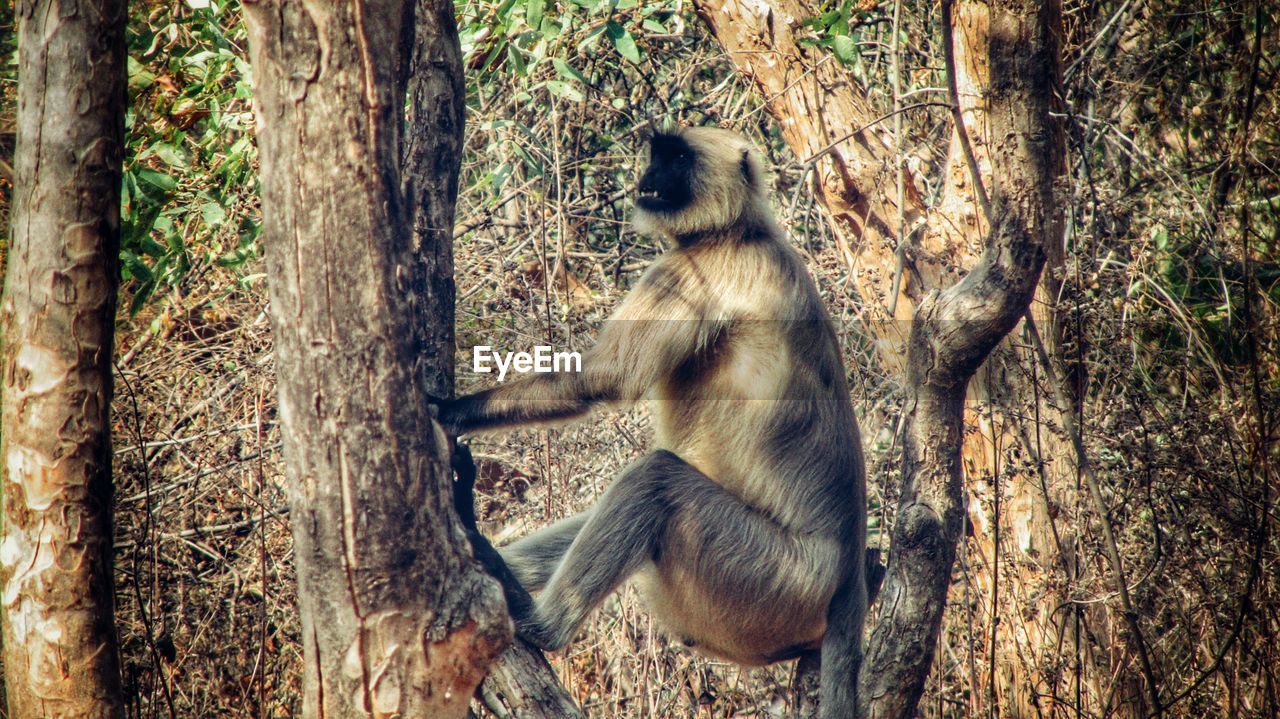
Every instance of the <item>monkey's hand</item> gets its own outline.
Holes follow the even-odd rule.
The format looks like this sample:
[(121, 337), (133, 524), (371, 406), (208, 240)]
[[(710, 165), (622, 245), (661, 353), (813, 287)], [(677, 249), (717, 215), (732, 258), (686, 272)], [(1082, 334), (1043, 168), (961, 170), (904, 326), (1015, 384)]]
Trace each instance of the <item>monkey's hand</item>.
[(474, 506), (474, 484), (477, 477), (477, 471), (469, 448), (466, 444), (458, 443), (455, 448), (451, 462), (455, 475), (453, 490), (454, 505), (471, 544), (475, 558), (487, 572), (501, 583), (510, 613), (518, 626), (525, 624), (533, 615), (533, 599), (511, 571), (499, 553), (478, 529)]
[(429, 405), (434, 405), (437, 409), (435, 417), (445, 430), (446, 434), (452, 439), (457, 437), (461, 433), (461, 429), (458, 425), (457, 400), (428, 396), (427, 400)]

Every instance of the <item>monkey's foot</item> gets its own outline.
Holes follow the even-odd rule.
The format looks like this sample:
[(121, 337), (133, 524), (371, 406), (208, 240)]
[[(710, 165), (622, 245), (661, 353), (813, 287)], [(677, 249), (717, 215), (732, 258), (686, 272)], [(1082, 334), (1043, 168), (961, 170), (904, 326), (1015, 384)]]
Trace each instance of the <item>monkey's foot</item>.
[(532, 645), (544, 651), (555, 651), (563, 648), (569, 643), (572, 637), (566, 632), (551, 626), (537, 619), (536, 611), (523, 620), (517, 618), (516, 622), (517, 626), (516, 631), (518, 637)]

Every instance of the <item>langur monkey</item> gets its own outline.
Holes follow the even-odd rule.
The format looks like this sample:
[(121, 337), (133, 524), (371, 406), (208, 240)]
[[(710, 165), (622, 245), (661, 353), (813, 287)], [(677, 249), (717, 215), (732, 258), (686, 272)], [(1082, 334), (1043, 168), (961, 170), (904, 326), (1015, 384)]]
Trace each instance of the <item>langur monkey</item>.
[(580, 373), (529, 374), (473, 395), (439, 402), (439, 420), (452, 435), (577, 417), (600, 405), (650, 400), (656, 448), (623, 470), (593, 507), (495, 551), (474, 529), (468, 457), (461, 461), (459, 503), (479, 558), (504, 584), (520, 637), (546, 650), (564, 647), (593, 609), (625, 580), (635, 578), (652, 611), (672, 634), (699, 651), (746, 665), (762, 665), (821, 651), (821, 710), (824, 717), (853, 717), (866, 606), (864, 460), (835, 331), (814, 283), (770, 211), (761, 161), (746, 139), (729, 130), (701, 127), (659, 132), (650, 139), (647, 168), (638, 183), (636, 231), (661, 239), (671, 247), (647, 270), (604, 326), (594, 347), (584, 353)]

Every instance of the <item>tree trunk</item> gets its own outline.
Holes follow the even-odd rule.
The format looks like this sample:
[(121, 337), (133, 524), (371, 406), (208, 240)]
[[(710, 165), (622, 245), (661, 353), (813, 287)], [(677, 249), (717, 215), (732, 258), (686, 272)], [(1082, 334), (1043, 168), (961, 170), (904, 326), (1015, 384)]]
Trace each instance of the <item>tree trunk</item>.
[[(411, 206), (414, 243), (427, 265), (426, 299), (421, 308), (432, 321), (425, 321), (428, 351), (422, 358), (427, 390), (437, 396), (453, 396), (455, 338), (454, 331), (453, 227), (465, 123), (465, 88), (461, 53), (451, 0), (418, 0), (413, 49), (408, 70), (409, 115), (404, 138), (404, 196)], [(499, 656), (485, 680), (481, 697), (493, 708), (532, 719), (582, 716), (580, 710), (559, 682), (542, 653), (518, 643)]]
[(509, 644), (512, 630), (498, 584), (473, 563), (451, 502), (447, 439), (428, 413), (433, 376), (424, 359), (439, 350), (432, 323), (432, 271), (412, 233), (410, 202), (403, 194), (400, 169), (406, 66), (413, 43), (413, 0), (350, 1), (266, 0), (246, 6), (256, 87), (266, 250), (291, 515), (294, 534), (304, 652), (304, 711), (307, 716), (388, 716), (461, 717), (494, 656)]
[(5, 532), (0, 551), (0, 580), (3, 584), (5, 681), (10, 715), (16, 719), (123, 717), (118, 651), (113, 618), (110, 420), (113, 340), (118, 279), (119, 219), (125, 97), (124, 3), (116, 0), (54, 3), (42, 0), (19, 2), (19, 94), (11, 243), (0, 320), (3, 336), (0, 446)]
[[(961, 528), (963, 480), (961, 449), (964, 433), (964, 400), (968, 381), (993, 348), (1027, 311), (1049, 247), (1059, 240), (1061, 224), (1053, 187), (1062, 169), (1063, 137), (1058, 122), (1051, 117), (1060, 76), (1061, 9), (1056, 1), (1016, 0), (991, 7), (985, 43), (979, 50), (989, 61), (989, 76), (985, 91), (991, 164), (1001, 170), (991, 176), (986, 247), (976, 266), (959, 283), (926, 299), (915, 315), (908, 350), (908, 397), (903, 442), (903, 482), (879, 612), (860, 677), (861, 699), (867, 717), (913, 717), (936, 647)], [(943, 0), (944, 17), (949, 11), (949, 0)]]
[[(954, 133), (945, 170), (943, 193), (914, 239), (908, 234), (901, 250), (905, 263), (894, 256), (896, 241), (891, 233), (917, 227), (920, 200), (912, 194), (909, 175), (905, 177), (903, 220), (898, 220), (893, 178), (894, 155), (887, 132), (887, 114), (877, 109), (851, 75), (819, 50), (796, 45), (799, 21), (817, 14), (804, 0), (770, 0), (766, 3), (698, 0), (697, 7), (737, 67), (758, 86), (793, 152), (804, 160), (827, 146), (837, 150), (815, 165), (821, 201), (850, 254), (851, 278), (873, 318), (866, 329), (877, 338), (877, 357), (886, 371), (904, 370), (906, 322), (881, 321), (907, 318), (930, 289), (948, 287), (959, 279), (953, 268), (975, 265), (989, 228), (976, 195), (974, 181)], [(989, 677), (985, 660), (972, 685), (996, 690), (988, 699), (1015, 717), (1034, 711), (1035, 694), (1062, 677), (1061, 643), (1065, 613), (1055, 611), (1062, 597), (1051, 589), (1073, 580), (1075, 563), (1072, 527), (1053, 527), (1053, 515), (1073, 504), (1074, 468), (1069, 442), (1042, 427), (974, 411), (981, 404), (965, 403), (965, 426), (980, 430), (962, 445), (961, 468), (967, 477), (968, 505), (977, 561), (966, 564), (966, 581), (976, 581), (981, 605), (976, 628), (980, 657), (990, 636), (999, 677)], [(987, 3), (965, 1), (957, 6), (954, 36), (958, 96), (982, 183), (992, 187), (992, 133), (988, 124), (991, 46)], [(1051, 423), (1070, 408), (1052, 407), (1028, 380), (1034, 358), (1022, 352), (1022, 371), (996, 363), (975, 376), (968, 398), (1000, 406), (1008, 417), (1034, 416), (1027, 403), (1040, 403), (1040, 417)], [(1034, 312), (1052, 352), (1059, 334), (1054, 312), (1061, 280), (1046, 275)], [(1042, 244), (1052, 267), (1062, 262), (1061, 224), (1051, 218)], [(1030, 449), (1034, 461), (1044, 457), (1045, 468), (1011, 471), (1002, 457), (1011, 449)], [(848, 222), (847, 198), (866, 198), (878, 221)], [(1052, 175), (1060, 174), (1063, 161), (1061, 141), (1048, 159)], [(1109, 661), (1097, 666), (1097, 677), (1110, 677)], [(1016, 541), (1000, 540), (999, 526)], [(997, 492), (1005, 497), (999, 506), (993, 502)]]
[(430, 353), (423, 358), (428, 390), (437, 397), (453, 396), (455, 345), (455, 284), (453, 274), (453, 228), (465, 129), (465, 85), (461, 51), (452, 0), (417, 0), (413, 47), (407, 67), (408, 111), (403, 147), (403, 195), (411, 207), (413, 242), (421, 250), (427, 270), (426, 298), (420, 308), (426, 314), (421, 323), (427, 328)]
[[(1075, 690), (1067, 684), (1074, 669), (1081, 673), (1080, 699), (1084, 707), (1121, 717), (1144, 717), (1148, 712), (1140, 675), (1131, 664), (1130, 647), (1108, 645), (1115, 633), (1106, 603), (1083, 606), (1070, 602), (1090, 573), (1076, 552), (1081, 526), (1067, 518), (1078, 506), (1077, 454), (1066, 436), (1048, 427), (1064, 427), (1077, 406), (1057, 406), (1044, 380), (1046, 372), (1033, 351), (1016, 352), (1022, 370), (998, 364), (976, 376), (969, 397), (1003, 410), (977, 419), (979, 441), (965, 443), (965, 471), (969, 477), (969, 514), (975, 558), (967, 573), (982, 600), (981, 637), (983, 660), (971, 682), (981, 690), (973, 700), (977, 712), (989, 705), (1005, 716), (1019, 719), (1043, 716), (1044, 712), (1075, 707)], [(993, 84), (992, 67), (998, 57), (987, 50), (994, 41), (992, 4), (986, 0), (956, 0), (952, 38), (958, 99), (979, 176), (987, 188), (994, 183), (999, 135), (991, 123), (993, 112), (984, 89)], [(986, 227), (973, 181), (959, 142), (953, 139), (946, 166), (943, 191), (935, 210), (948, 221), (930, 224), (921, 242), (929, 249), (956, 248), (966, 264)], [(1059, 273), (1045, 273), (1030, 310), (1052, 358), (1058, 359), (1062, 332), (1058, 306), (1063, 283)], [(1062, 218), (1047, 229), (1045, 249), (1049, 268), (1063, 267)], [(1010, 471), (1011, 450), (1023, 450), (1039, 470)], [(1051, 170), (1055, 176), (1065, 173), (1065, 153), (1059, 139)], [(1081, 648), (1068, 662), (1063, 660), (1064, 646)], [(1061, 87), (1060, 67), (1053, 75), (1054, 88)], [(1041, 416), (1043, 426), (1020, 418)]]

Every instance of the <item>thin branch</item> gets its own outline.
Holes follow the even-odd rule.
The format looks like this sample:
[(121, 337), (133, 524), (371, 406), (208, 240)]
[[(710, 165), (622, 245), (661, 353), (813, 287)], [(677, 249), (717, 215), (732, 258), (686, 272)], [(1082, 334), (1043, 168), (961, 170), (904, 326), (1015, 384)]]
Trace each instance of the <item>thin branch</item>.
[(1077, 466), (1083, 474), (1095, 509), (1101, 521), (1108, 559), (1114, 574), (1114, 580), (1121, 602), (1124, 617), (1139, 657), (1143, 674), (1154, 709), (1154, 717), (1163, 716), (1164, 706), (1160, 698), (1158, 684), (1147, 646), (1137, 620), (1137, 613), (1131, 598), (1114, 531), (1098, 479), (1088, 458), (1078, 425), (1074, 416), (1069, 410), (1071, 406), (1029, 310), (1025, 316), (1027, 333), (1044, 369), (1056, 403), (1062, 408), (1061, 421), (1075, 451)]
[(932, 101), (927, 101), (908, 105), (882, 115), (837, 139), (800, 162), (799, 165), (809, 165), (832, 151), (839, 145), (876, 125), (901, 113), (925, 107), (950, 107), (949, 103)]

